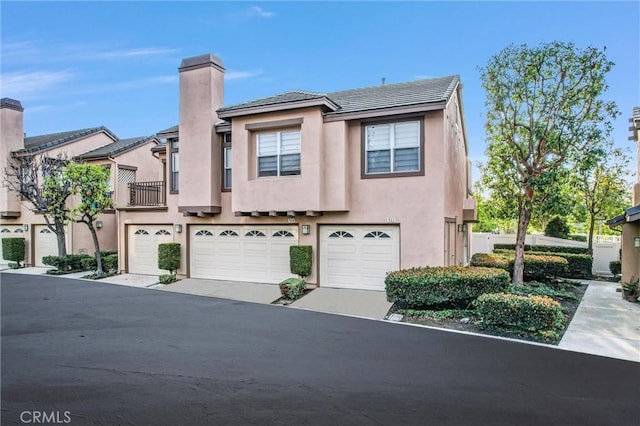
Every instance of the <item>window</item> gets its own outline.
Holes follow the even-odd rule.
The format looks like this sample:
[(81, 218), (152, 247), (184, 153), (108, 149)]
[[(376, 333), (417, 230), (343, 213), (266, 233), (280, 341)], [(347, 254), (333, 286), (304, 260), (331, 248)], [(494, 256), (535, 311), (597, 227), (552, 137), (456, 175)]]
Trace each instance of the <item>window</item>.
[(250, 230), (244, 235), (247, 237), (264, 237), (266, 236), (262, 231), (254, 230)]
[(365, 156), (364, 160), (365, 174), (369, 175), (387, 173), (404, 173), (419, 172), (421, 168), (420, 153), (421, 138), (420, 133), (420, 122), (416, 120), (393, 123), (369, 125), (364, 128)]
[(300, 175), (301, 171), (300, 157), (301, 143), (301, 133), (298, 129), (294, 131), (287, 131), (267, 133), (260, 133), (257, 138), (258, 168), (258, 177), (277, 176)]
[(390, 238), (390, 237), (387, 233), (380, 231), (373, 231), (368, 233), (363, 237), (366, 238)]
[(280, 231), (276, 231), (273, 235), (273, 237), (294, 237), (294, 234), (289, 231), (285, 230), (278, 230)]
[(329, 238), (353, 238), (353, 236), (351, 233), (344, 231), (336, 231), (329, 235)]
[(170, 188), (170, 192), (174, 193), (178, 192), (179, 188), (179, 143), (178, 139), (172, 139), (169, 141), (170, 145), (170, 167), (171, 171)]
[(157, 235), (171, 235), (169, 231), (165, 230), (159, 230), (154, 234)]
[(200, 230), (195, 233), (195, 236), (213, 236), (213, 233), (207, 230)]
[(232, 183), (232, 158), (231, 137), (231, 133), (229, 132), (223, 133), (223, 190), (227, 190), (231, 189)]
[(221, 236), (238, 236), (238, 233), (232, 230), (224, 230), (218, 235)]

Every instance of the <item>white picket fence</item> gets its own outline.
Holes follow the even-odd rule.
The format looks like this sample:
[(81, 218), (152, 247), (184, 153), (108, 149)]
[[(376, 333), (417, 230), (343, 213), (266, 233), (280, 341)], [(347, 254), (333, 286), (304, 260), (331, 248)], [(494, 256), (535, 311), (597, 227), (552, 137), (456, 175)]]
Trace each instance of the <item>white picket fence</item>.
[[(620, 237), (616, 236), (603, 235), (599, 235), (594, 237), (593, 254), (593, 262), (592, 273), (595, 275), (611, 275), (609, 268), (609, 261), (619, 260), (619, 255), (621, 246)], [(472, 233), (471, 251), (472, 255), (476, 253), (492, 253), (495, 244), (515, 244), (516, 234)], [(587, 247), (587, 243), (585, 242), (548, 237), (541, 234), (533, 234), (525, 236), (525, 244), (530, 245), (544, 245), (570, 247)]]

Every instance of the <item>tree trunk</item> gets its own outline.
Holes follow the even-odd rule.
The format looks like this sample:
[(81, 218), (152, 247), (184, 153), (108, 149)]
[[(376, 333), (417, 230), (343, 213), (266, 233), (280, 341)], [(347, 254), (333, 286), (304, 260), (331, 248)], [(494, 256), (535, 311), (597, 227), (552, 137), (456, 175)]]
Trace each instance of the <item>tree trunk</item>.
[(56, 236), (58, 252), (58, 256), (63, 257), (67, 255), (66, 248), (66, 236), (64, 224), (57, 221), (53, 224), (55, 229), (52, 230), (55, 232)]
[(589, 222), (588, 243), (588, 252), (593, 255), (593, 237), (595, 226), (595, 215), (591, 214), (589, 216)]
[(101, 254), (100, 250), (99, 243), (95, 227), (93, 226), (93, 222), (86, 222), (89, 229), (91, 233), (94, 244), (95, 249), (96, 267), (96, 275), (100, 275), (104, 273)]
[(524, 267), (524, 252), (525, 240), (527, 231), (531, 216), (531, 207), (526, 205), (526, 201), (520, 209), (517, 233), (516, 237), (515, 256), (512, 281), (513, 285), (523, 285)]

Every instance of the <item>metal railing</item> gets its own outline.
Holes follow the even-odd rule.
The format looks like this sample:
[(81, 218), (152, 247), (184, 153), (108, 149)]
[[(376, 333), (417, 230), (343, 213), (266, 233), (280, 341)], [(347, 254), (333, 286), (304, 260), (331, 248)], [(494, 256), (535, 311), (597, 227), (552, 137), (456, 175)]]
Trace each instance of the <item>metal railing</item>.
[(128, 184), (129, 192), (129, 206), (162, 206), (166, 205), (166, 198), (165, 181), (149, 181), (147, 182), (133, 182)]

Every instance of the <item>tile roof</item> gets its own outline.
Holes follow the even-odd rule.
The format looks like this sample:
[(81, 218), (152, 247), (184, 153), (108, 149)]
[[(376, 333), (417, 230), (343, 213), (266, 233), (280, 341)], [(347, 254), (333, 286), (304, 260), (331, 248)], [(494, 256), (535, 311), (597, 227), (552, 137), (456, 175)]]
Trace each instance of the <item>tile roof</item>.
[(154, 141), (158, 145), (158, 140), (153, 136), (146, 136), (142, 137), (138, 137), (125, 139), (121, 139), (117, 141), (98, 148), (79, 155), (76, 157), (80, 159), (95, 159), (110, 156), (114, 156), (144, 144), (150, 141)]
[(159, 135), (167, 133), (173, 133), (178, 132), (179, 128), (178, 125), (176, 125), (158, 132), (157, 133), (156, 135)]
[(28, 137), (24, 138), (24, 148), (16, 151), (16, 153), (31, 153), (55, 147), (55, 146), (86, 136), (104, 131), (115, 140), (119, 139), (104, 126), (97, 127), (49, 134)]
[(228, 111), (301, 101), (322, 98), (327, 98), (340, 108), (331, 114), (338, 114), (388, 108), (440, 102), (446, 102), (459, 82), (459, 75), (419, 80), (408, 82), (375, 86), (329, 93), (321, 93), (297, 90), (284, 93), (222, 108), (217, 111)]

